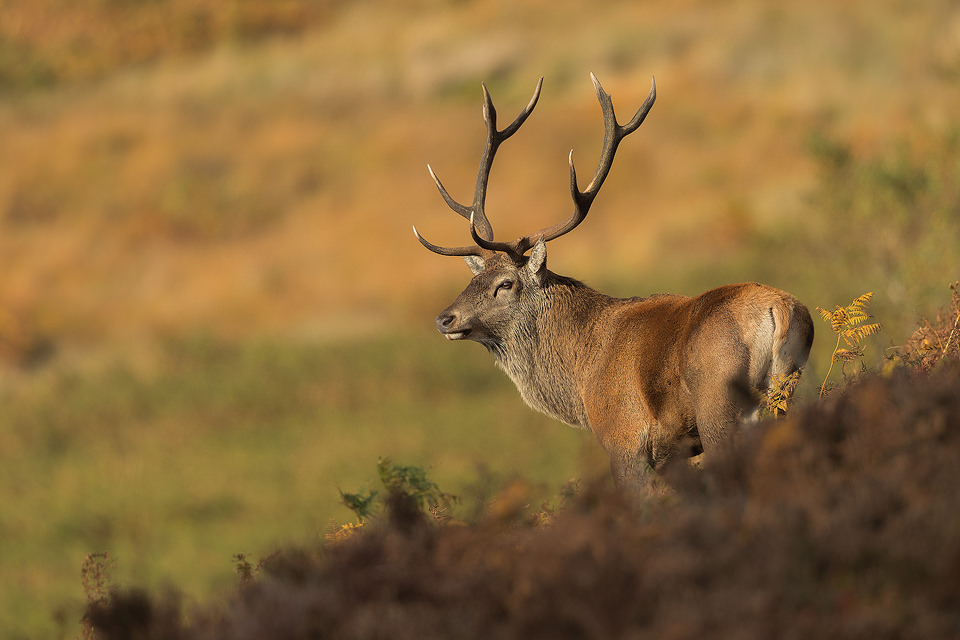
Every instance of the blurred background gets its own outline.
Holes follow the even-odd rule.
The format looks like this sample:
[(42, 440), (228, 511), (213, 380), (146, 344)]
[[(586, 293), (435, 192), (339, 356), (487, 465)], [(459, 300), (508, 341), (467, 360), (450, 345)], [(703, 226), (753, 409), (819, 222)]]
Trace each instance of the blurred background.
[[(316, 540), (334, 519), (349, 519), (338, 497), (372, 480), (379, 455), (425, 467), (444, 490), (468, 495), (490, 479), (520, 476), (549, 496), (568, 478), (606, 472), (606, 461), (591, 437), (531, 412), (478, 344), (450, 344), (435, 333), (433, 318), (469, 281), (464, 263), (427, 252), (413, 239), (411, 224), (439, 245), (465, 244), (468, 226), (443, 203), (425, 168), (428, 161), (455, 198), (470, 201), (483, 139), (480, 82), (485, 82), (505, 123), (525, 105), (540, 75), (546, 79), (538, 108), (497, 157), (486, 208), (499, 239), (511, 239), (561, 219), (571, 211), (566, 160), (571, 147), (584, 182), (596, 167), (604, 127), (588, 73), (596, 72), (624, 121), (640, 106), (655, 75), (659, 97), (644, 125), (621, 146), (612, 171), (585, 224), (549, 246), (549, 267), (614, 295), (690, 294), (728, 282), (759, 281), (793, 292), (809, 307), (833, 308), (872, 290), (874, 319), (885, 325), (866, 357), (873, 365), (949, 298), (948, 284), (960, 277), (960, 8), (949, 0), (771, 3), (751, 1), (593, 2), (522, 0), (313, 0), (0, 0), (0, 572), (0, 626), (7, 637), (76, 636), (83, 597), (78, 569), (86, 553), (110, 551), (116, 582), (129, 586), (179, 585), (190, 598), (209, 599), (233, 582), (233, 554), (266, 555), (281, 544)], [(817, 318), (818, 340), (799, 395), (814, 398), (836, 340)]]

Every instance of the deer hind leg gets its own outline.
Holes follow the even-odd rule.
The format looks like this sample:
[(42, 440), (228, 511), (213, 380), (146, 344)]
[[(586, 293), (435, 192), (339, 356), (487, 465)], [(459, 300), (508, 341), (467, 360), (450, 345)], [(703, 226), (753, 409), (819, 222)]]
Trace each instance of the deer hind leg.
[(696, 426), (704, 453), (707, 458), (735, 433), (743, 419), (748, 417), (759, 407), (759, 396), (751, 380), (749, 355), (746, 345), (737, 340), (731, 340), (722, 351), (730, 356), (715, 360), (690, 370), (694, 375), (690, 388)]
[(756, 405), (745, 379), (736, 380), (724, 379), (698, 394), (695, 411), (697, 426), (703, 451), (708, 456), (729, 439), (736, 431), (742, 418), (749, 415)]

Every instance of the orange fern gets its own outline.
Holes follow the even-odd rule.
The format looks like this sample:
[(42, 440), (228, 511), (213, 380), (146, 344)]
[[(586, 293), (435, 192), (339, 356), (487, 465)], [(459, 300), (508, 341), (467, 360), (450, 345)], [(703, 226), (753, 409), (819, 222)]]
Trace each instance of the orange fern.
[[(832, 311), (828, 311), (818, 306), (817, 309), (824, 320), (830, 324), (831, 328), (838, 336), (827, 374), (821, 387), (819, 397), (823, 397), (834, 363), (839, 361), (844, 363), (852, 361), (863, 356), (863, 351), (860, 345), (861, 340), (869, 336), (878, 334), (881, 328), (881, 323), (862, 324), (870, 317), (866, 310), (874, 292), (868, 292), (858, 297), (849, 305), (844, 307), (838, 306)], [(840, 348), (842, 340), (849, 348)]]

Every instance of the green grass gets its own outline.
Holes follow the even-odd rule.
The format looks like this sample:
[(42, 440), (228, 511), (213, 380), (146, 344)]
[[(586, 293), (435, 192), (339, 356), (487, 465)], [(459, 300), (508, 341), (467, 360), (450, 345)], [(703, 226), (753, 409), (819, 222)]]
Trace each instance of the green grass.
[(4, 575), (7, 583), (0, 609), (0, 627), (13, 637), (52, 636), (57, 629), (53, 614), (59, 611), (61, 635), (76, 636), (83, 597), (79, 571), (85, 554), (106, 550), (117, 563), (113, 579), (122, 585), (158, 587), (175, 583), (192, 597), (207, 598), (235, 580), (231, 558), (234, 554), (265, 555), (284, 543), (314, 539), (325, 532), (332, 517), (346, 522), (354, 515), (339, 504), (338, 487), (352, 492), (374, 478), (378, 455), (426, 468), (444, 490), (468, 494), (481, 465), (498, 477), (520, 474), (552, 491), (568, 478), (581, 473), (581, 449), (595, 446), (587, 434), (563, 427), (525, 408), (513, 387), (479, 347), (452, 346), (433, 335), (325, 347), (272, 341), (230, 345), (204, 337), (172, 343), (155, 373), (144, 376), (122, 366), (90, 376), (58, 370), (4, 395), (0, 429), (0, 536), (4, 541)]

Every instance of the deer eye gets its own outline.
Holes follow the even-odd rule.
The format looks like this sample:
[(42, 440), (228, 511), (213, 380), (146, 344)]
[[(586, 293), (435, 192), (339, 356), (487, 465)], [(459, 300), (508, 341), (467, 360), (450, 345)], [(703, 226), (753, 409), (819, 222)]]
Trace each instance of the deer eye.
[(514, 285), (513, 281), (509, 280), (506, 280), (498, 284), (494, 292), (494, 298), (502, 291), (508, 291), (512, 289)]

